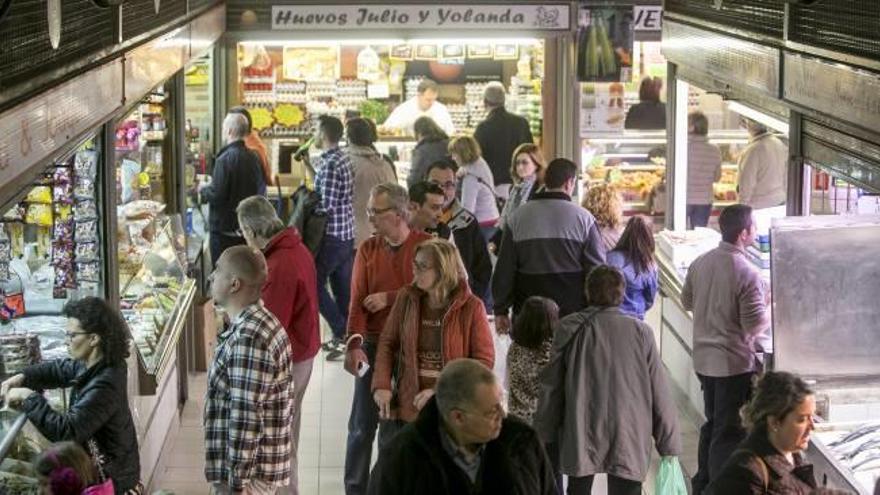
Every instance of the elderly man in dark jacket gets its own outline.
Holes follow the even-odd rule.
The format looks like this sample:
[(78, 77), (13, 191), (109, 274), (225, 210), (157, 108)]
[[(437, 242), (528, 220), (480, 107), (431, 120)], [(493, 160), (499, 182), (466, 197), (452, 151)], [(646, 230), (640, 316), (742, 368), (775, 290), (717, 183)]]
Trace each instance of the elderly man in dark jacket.
[(506, 418), (502, 400), (502, 390), (492, 371), (477, 361), (470, 359), (459, 359), (450, 362), (440, 374), (434, 396), (421, 411), (417, 420), (403, 428), (381, 452), (370, 479), (369, 495), (493, 494), (520, 495), (556, 495), (556, 490), (551, 467), (535, 431), (527, 425), (513, 418)]
[(497, 194), (507, 199), (512, 181), (510, 173), (513, 152), (520, 144), (533, 142), (533, 138), (528, 121), (522, 117), (508, 112), (505, 108), (505, 91), (503, 85), (497, 82), (488, 84), (484, 92), (484, 105), (487, 111), (487, 116), (477, 127), (474, 133), (474, 137), (479, 144), (484, 158), (488, 164), (492, 172)]
[(260, 159), (257, 154), (246, 147), (244, 140), (248, 135), (249, 129), (247, 119), (241, 114), (231, 113), (224, 119), (223, 132), (227, 145), (222, 148), (215, 159), (211, 184), (200, 188), (202, 201), (209, 203), (210, 248), (212, 264), (216, 264), (219, 257), (226, 248), (237, 245), (244, 245), (245, 241), (239, 230), (236, 208), (240, 201), (266, 190)]

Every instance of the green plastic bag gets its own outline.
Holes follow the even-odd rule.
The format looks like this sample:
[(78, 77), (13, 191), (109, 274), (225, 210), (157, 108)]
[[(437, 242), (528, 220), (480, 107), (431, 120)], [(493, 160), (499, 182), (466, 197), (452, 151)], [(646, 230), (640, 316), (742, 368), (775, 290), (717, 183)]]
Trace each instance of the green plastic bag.
[(661, 458), (655, 485), (655, 495), (687, 495), (687, 486), (677, 457), (671, 456), (667, 456)]

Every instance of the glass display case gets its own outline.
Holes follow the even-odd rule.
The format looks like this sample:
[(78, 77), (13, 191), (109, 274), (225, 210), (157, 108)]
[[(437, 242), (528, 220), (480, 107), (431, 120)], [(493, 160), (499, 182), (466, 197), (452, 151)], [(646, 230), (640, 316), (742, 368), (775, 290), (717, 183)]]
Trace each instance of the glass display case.
[(186, 321), (186, 314), (190, 307), (195, 291), (195, 282), (187, 276), (185, 244), (180, 222), (171, 217), (159, 216), (139, 221), (133, 220), (126, 222), (128, 233), (120, 237), (120, 299), (121, 311), (131, 331), (140, 362), (149, 376), (158, 381), (172, 360), (176, 358), (175, 348)]
[(42, 493), (32, 462), (36, 456), (50, 444), (26, 419), (24, 415), (18, 414), (11, 411), (0, 411), (0, 457), (0, 493), (22, 495), (37, 495)]

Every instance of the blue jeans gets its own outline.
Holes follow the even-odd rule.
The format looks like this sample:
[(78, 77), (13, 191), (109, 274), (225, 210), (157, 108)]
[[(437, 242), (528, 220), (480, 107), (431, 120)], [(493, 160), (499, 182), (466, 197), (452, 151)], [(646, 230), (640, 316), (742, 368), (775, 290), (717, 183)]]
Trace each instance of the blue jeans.
[[(343, 241), (330, 235), (325, 235), (323, 239), (315, 261), (318, 287), (319, 307), (320, 312), (330, 326), (334, 338), (342, 339), (345, 333), (349, 308), (351, 279), (354, 254), (354, 240)], [(330, 294), (327, 287), (328, 279), (335, 299)]]
[(712, 204), (688, 204), (686, 207), (686, 211), (688, 226), (689, 229), (693, 229), (697, 227), (706, 227), (710, 218), (712, 209)]
[(377, 428), (379, 432), (379, 450), (404, 426), (398, 421), (382, 421), (380, 425), (378, 408), (373, 399), (371, 388), (372, 378), (375, 362), (376, 344), (365, 342), (362, 348), (367, 356), (370, 368), (363, 377), (355, 377), (355, 385), (350, 416), (349, 420), (344, 473), (345, 495), (359, 495), (366, 494), (369, 481), (372, 451)]

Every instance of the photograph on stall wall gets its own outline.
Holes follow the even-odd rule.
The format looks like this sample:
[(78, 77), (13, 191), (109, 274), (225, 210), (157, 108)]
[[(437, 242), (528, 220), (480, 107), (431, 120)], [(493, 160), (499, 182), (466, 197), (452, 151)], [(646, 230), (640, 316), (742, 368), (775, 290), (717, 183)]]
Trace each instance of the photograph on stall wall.
[(577, 72), (579, 80), (583, 82), (629, 82), (632, 78), (633, 50), (633, 12), (631, 7), (612, 7), (610, 8), (582, 8), (579, 13)]

